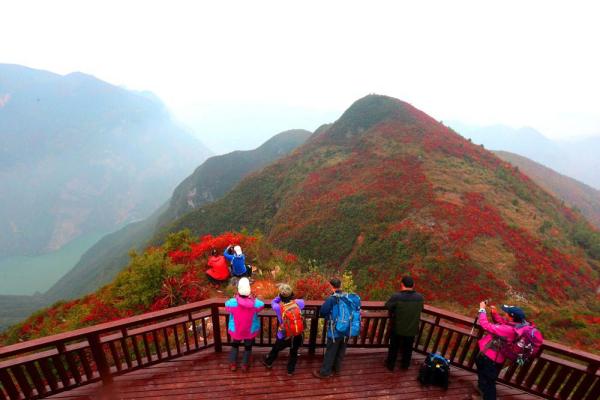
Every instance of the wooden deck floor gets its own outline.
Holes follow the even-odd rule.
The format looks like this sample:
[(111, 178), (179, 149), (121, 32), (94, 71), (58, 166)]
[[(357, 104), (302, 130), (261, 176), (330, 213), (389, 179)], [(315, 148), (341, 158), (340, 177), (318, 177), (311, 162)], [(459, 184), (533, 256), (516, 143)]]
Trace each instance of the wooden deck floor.
[[(295, 376), (287, 377), (285, 366), (287, 358), (285, 350), (270, 371), (258, 362), (268, 349), (254, 348), (254, 362), (249, 372), (229, 372), (227, 347), (223, 353), (215, 353), (209, 350), (162, 363), (118, 377), (111, 386), (103, 387), (97, 383), (55, 395), (52, 399), (74, 400), (93, 399), (103, 400), (115, 399), (266, 399), (270, 400), (315, 398), (324, 399), (462, 399), (472, 391), (471, 386), (476, 380), (476, 374), (455, 368), (451, 372), (451, 382), (448, 391), (435, 387), (422, 387), (416, 379), (419, 364), (423, 361), (423, 355), (415, 354), (410, 370), (389, 372), (383, 367), (384, 351), (349, 350), (340, 375), (328, 380), (318, 380), (311, 375), (312, 371), (319, 368), (322, 358), (321, 350), (316, 356), (309, 356), (306, 349), (302, 349)], [(499, 399), (522, 400), (539, 398), (499, 384)]]

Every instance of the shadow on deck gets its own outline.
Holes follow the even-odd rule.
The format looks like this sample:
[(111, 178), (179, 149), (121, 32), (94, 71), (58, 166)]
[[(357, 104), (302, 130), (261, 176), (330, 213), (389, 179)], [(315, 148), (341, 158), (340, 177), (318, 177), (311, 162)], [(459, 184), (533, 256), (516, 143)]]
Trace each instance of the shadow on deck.
[[(318, 355), (310, 356), (306, 348), (302, 349), (295, 375), (289, 378), (286, 373), (287, 350), (283, 351), (270, 371), (260, 364), (260, 359), (269, 349), (256, 347), (253, 352), (254, 361), (249, 372), (229, 372), (227, 347), (224, 352), (218, 353), (208, 350), (161, 363), (115, 378), (112, 385), (106, 386), (96, 383), (52, 396), (51, 399), (100, 399), (249, 399), (297, 399), (308, 398), (331, 399), (462, 399), (472, 392), (472, 386), (476, 381), (476, 375), (471, 372), (453, 367), (451, 373), (451, 382), (447, 391), (437, 387), (422, 387), (416, 379), (419, 366), (425, 356), (414, 353), (413, 365), (406, 371), (398, 369), (392, 373), (387, 371), (382, 364), (386, 351), (378, 350), (349, 349), (343, 365), (344, 369), (340, 375), (327, 380), (318, 380), (311, 375), (312, 371), (319, 368), (322, 360), (322, 353), (318, 350)], [(537, 397), (517, 389), (498, 384), (499, 399), (513, 400), (538, 399)]]

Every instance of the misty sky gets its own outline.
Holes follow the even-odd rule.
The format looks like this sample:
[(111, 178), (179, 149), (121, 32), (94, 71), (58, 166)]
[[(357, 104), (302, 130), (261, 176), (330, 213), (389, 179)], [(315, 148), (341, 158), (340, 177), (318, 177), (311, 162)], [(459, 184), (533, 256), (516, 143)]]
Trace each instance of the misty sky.
[(63, 74), (79, 70), (120, 86), (155, 92), (179, 119), (217, 153), (252, 148), (279, 131), (292, 128), (316, 129), (321, 123), (334, 121), (353, 101), (369, 93), (385, 94), (408, 101), (437, 119), (483, 125), (499, 123), (515, 126), (531, 126), (552, 138), (600, 135), (600, 53), (598, 49), (600, 7), (593, 2), (563, 1), (361, 1), (160, 1), (3, 1), (0, 7), (0, 62), (20, 64)]

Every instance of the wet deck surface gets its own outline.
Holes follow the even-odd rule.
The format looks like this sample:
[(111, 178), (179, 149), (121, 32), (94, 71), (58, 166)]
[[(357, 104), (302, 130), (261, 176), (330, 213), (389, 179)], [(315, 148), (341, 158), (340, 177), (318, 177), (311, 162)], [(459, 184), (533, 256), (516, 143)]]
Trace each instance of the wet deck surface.
[[(268, 349), (255, 347), (253, 355), (254, 362), (248, 372), (230, 372), (228, 366), (228, 347), (221, 354), (209, 350), (164, 362), (117, 377), (112, 385), (105, 387), (98, 383), (82, 387), (49, 397), (53, 399), (208, 399), (301, 399), (308, 398), (331, 399), (463, 399), (473, 392), (472, 386), (477, 380), (476, 374), (456, 368), (452, 368), (448, 391), (438, 387), (422, 387), (416, 379), (419, 367), (424, 357), (415, 353), (411, 369), (390, 372), (382, 366), (386, 353), (380, 350), (371, 351), (349, 349), (340, 374), (328, 380), (320, 380), (312, 376), (312, 371), (319, 368), (322, 360), (322, 351), (318, 350), (317, 355), (309, 356), (306, 349), (302, 349), (295, 375), (289, 378), (286, 373), (287, 350), (282, 352), (270, 371), (261, 365), (260, 360)], [(522, 391), (498, 384), (498, 399), (514, 400), (539, 399)]]

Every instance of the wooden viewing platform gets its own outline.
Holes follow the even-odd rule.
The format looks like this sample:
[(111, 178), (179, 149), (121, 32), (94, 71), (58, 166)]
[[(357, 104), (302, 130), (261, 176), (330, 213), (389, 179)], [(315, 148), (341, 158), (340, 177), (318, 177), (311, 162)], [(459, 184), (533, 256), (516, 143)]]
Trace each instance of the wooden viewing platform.
[[(416, 379), (419, 366), (424, 359), (424, 355), (417, 355), (410, 370), (397, 370), (391, 374), (382, 364), (387, 353), (383, 350), (362, 351), (350, 350), (344, 362), (342, 373), (329, 380), (317, 380), (310, 372), (319, 368), (322, 360), (321, 352), (313, 356), (304, 353), (299, 359), (295, 375), (291, 378), (286, 375), (287, 357), (279, 357), (270, 371), (258, 362), (269, 350), (262, 348), (255, 351), (254, 362), (248, 373), (229, 371), (228, 353), (214, 353), (209, 350), (162, 363), (116, 378), (112, 385), (104, 386), (98, 383), (53, 395), (51, 399), (69, 400), (148, 399), (248, 399), (282, 400), (312, 398), (325, 399), (462, 399), (472, 391), (472, 386), (476, 381), (476, 375), (471, 372), (453, 368), (451, 384), (447, 390), (434, 386), (422, 387)], [(498, 384), (499, 400), (523, 400), (540, 398), (522, 391)]]
[[(451, 384), (447, 392), (439, 388), (422, 388), (416, 380), (418, 366), (414, 365), (407, 371), (388, 372), (382, 365), (389, 334), (389, 320), (382, 302), (363, 302), (361, 335), (351, 341), (342, 373), (328, 381), (317, 380), (309, 374), (320, 365), (325, 337), (323, 319), (317, 316), (321, 302), (308, 301), (305, 309), (307, 321), (304, 344), (295, 377), (290, 378), (285, 373), (283, 353), (272, 370), (266, 370), (258, 361), (275, 340), (276, 318), (273, 312), (267, 309), (261, 313), (262, 330), (256, 341), (254, 364), (249, 373), (229, 372), (226, 351), (230, 339), (226, 332), (227, 314), (223, 311), (224, 299), (211, 299), (203, 301), (0, 348), (0, 399), (59, 398), (83, 399), (142, 398), (285, 398), (284, 387), (293, 390), (293, 397), (344, 398), (396, 398), (401, 399), (462, 398), (470, 392), (472, 383), (476, 381), (474, 362), (477, 351), (477, 340), (483, 333), (479, 327), (471, 334), (472, 319), (427, 305), (421, 317), (421, 325), (415, 344), (415, 363), (420, 363), (425, 353), (438, 351), (452, 361)], [(500, 398), (519, 399), (540, 397), (552, 399), (596, 400), (600, 398), (600, 357), (551, 342), (545, 342), (539, 357), (523, 367), (507, 367), (502, 370), (499, 380)]]

